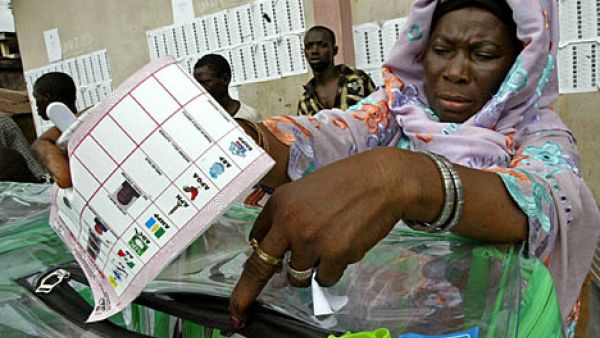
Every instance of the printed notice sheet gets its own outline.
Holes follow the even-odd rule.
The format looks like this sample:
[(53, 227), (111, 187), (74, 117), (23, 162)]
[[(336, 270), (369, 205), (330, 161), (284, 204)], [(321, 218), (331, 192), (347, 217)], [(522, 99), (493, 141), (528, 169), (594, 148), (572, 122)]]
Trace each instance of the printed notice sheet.
[(73, 188), (64, 190), (55, 188), (50, 223), (72, 252), (86, 274), (94, 295), (95, 307), (88, 321), (102, 320), (118, 312), (136, 298), (150, 281), (195, 239), (240, 196), (257, 182), (273, 166), (273, 161), (205, 91), (169, 57), (145, 66), (90, 112), (69, 142), (68, 151)]

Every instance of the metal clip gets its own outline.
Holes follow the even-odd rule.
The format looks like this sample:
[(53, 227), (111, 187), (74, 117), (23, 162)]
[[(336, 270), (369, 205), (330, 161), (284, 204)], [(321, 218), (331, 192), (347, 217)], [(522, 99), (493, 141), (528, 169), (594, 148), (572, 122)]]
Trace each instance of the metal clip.
[(48, 294), (58, 285), (65, 279), (70, 278), (70, 273), (63, 269), (58, 269), (46, 275), (41, 281), (38, 287), (36, 288), (35, 293), (41, 293)]

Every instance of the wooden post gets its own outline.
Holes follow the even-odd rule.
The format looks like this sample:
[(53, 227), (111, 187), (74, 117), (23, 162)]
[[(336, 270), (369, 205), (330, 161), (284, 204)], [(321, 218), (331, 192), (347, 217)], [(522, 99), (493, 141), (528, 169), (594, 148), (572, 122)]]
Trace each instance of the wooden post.
[(325, 26), (331, 29), (335, 32), (337, 44), (339, 48), (338, 53), (335, 59), (337, 65), (342, 63), (352, 67), (355, 67), (355, 57), (353, 37), (351, 7), (350, 0), (313, 0), (315, 25), (320, 25)]

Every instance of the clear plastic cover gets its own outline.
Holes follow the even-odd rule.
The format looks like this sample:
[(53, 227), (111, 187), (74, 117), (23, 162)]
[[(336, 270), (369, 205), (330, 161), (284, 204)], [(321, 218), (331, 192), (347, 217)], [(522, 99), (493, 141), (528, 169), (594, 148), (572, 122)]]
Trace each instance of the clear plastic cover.
[[(73, 258), (48, 224), (48, 215), (51, 185), (12, 183), (0, 182), (0, 272), (0, 337), (71, 337), (82, 336), (86, 332), (50, 309), (36, 297), (16, 283), (16, 279), (45, 269), (51, 266), (73, 260)], [(92, 334), (85, 337), (96, 337)]]
[[(331, 294), (347, 298), (346, 304), (332, 315), (318, 318), (313, 315), (311, 290), (290, 287), (284, 273), (275, 275), (259, 298), (261, 303), (307, 323), (334, 331), (367, 331), (382, 327), (389, 328), (393, 336), (408, 332), (439, 335), (478, 327), (481, 337), (562, 336), (560, 324), (560, 318), (551, 282), (528, 288), (533, 276), (543, 276), (548, 280), (547, 271), (536, 261), (523, 258), (515, 247), (483, 245), (454, 236), (432, 236), (397, 228), (371, 250), (360, 263), (348, 267), (341, 281), (327, 291)], [(74, 260), (47, 222), (51, 185), (0, 183), (0, 314), (0, 337), (93, 337), (98, 336), (80, 328), (49, 308), (36, 297), (17, 284), (14, 280)], [(251, 252), (247, 241), (249, 230), (260, 209), (235, 206), (168, 267), (146, 288), (146, 292), (191, 292), (228, 297), (240, 274), (243, 264)], [(149, 327), (139, 329), (144, 322), (125, 312), (140, 312), (140, 307), (129, 307), (122, 315), (123, 326), (149, 334), (157, 331)], [(541, 335), (535, 334), (540, 327), (548, 329)], [(530, 304), (526, 310), (522, 304)]]
[[(327, 291), (334, 296), (347, 297), (347, 304), (333, 315), (316, 318), (313, 313), (311, 289), (291, 288), (284, 273), (276, 274), (258, 300), (274, 309), (308, 323), (336, 331), (362, 331), (385, 327), (390, 329), (393, 335), (408, 332), (435, 334), (454, 332), (477, 326), (484, 335), (490, 333), (495, 337), (511, 336), (517, 328), (520, 297), (519, 255), (512, 246), (485, 246), (454, 236), (431, 236), (397, 228), (371, 250), (360, 263), (348, 267), (341, 281)], [(145, 289), (151, 292), (192, 292), (227, 297), (238, 279), (244, 262), (251, 253), (247, 238), (253, 220), (258, 211), (238, 206), (233, 208)]]

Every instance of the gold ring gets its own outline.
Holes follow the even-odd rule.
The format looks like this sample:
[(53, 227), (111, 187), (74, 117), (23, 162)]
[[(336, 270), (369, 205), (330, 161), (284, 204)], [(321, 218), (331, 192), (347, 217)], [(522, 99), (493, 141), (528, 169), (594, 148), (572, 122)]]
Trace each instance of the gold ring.
[(275, 257), (265, 252), (260, 248), (258, 243), (256, 239), (252, 239), (250, 242), (251, 247), (253, 248), (259, 259), (268, 264), (275, 266), (280, 266), (282, 259), (280, 258)]
[(303, 281), (307, 280), (311, 278), (313, 273), (313, 268), (309, 268), (305, 270), (297, 270), (291, 267), (291, 265), (288, 265), (287, 270), (288, 275), (299, 281)]

